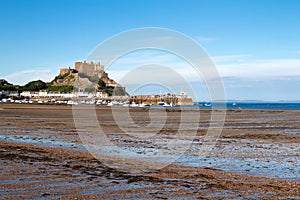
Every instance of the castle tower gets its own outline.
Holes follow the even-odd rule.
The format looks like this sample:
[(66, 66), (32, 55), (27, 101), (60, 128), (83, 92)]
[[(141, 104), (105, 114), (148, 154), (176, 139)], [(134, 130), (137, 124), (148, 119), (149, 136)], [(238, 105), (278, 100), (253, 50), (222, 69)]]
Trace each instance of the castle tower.
[(89, 76), (93, 76), (95, 75), (100, 76), (99, 74), (103, 72), (105, 67), (101, 66), (100, 62), (96, 63), (95, 64), (92, 60), (90, 63), (88, 63), (85, 61), (83, 62), (75, 62), (75, 71), (76, 69), (79, 73), (83, 73)]

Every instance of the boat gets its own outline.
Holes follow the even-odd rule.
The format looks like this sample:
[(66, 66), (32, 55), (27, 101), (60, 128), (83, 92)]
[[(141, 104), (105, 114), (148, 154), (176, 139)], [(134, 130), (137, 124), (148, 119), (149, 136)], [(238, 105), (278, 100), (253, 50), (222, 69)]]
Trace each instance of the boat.
[(134, 102), (133, 101), (130, 105), (130, 107), (139, 107), (139, 104), (137, 104)]
[(208, 102), (204, 104), (204, 106), (209, 107), (211, 106), (211, 103)]
[(159, 101), (158, 100), (157, 105), (164, 105), (166, 103), (163, 101)]
[(175, 105), (173, 103), (167, 104), (169, 103), (164, 103), (163, 107), (173, 107)]
[(113, 102), (109, 102), (108, 101), (107, 106), (113, 106), (115, 104)]
[(67, 103), (67, 105), (77, 105), (80, 104), (76, 101), (69, 100)]
[(150, 107), (150, 104), (143, 103), (138, 106), (140, 107)]

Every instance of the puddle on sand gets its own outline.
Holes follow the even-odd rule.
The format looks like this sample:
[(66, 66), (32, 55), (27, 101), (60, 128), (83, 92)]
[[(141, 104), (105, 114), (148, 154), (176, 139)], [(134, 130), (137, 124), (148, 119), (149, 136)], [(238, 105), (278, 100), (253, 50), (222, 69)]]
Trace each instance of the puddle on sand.
[(83, 149), (83, 145), (81, 144), (76, 143), (72, 142), (68, 142), (53, 140), (44, 139), (40, 137), (19, 136), (18, 135), (10, 136), (0, 135), (0, 140), (12, 142), (23, 143), (32, 144), (50, 147), (55, 147), (74, 148), (78, 148)]
[[(183, 154), (175, 163), (187, 166), (205, 167), (251, 175), (263, 176), (265, 177), (300, 181), (300, 158), (298, 154), (289, 155), (284, 152), (291, 152), (295, 151), (295, 147), (292, 146), (288, 147), (275, 147), (270, 149), (276, 150), (273, 157), (264, 156), (252, 157), (234, 155), (229, 153), (228, 156), (221, 156), (215, 153), (215, 156), (205, 156), (207, 157)], [(43, 146), (52, 147), (75, 148), (80, 151), (86, 151), (83, 145), (77, 143), (43, 139), (38, 137), (20, 136), (8, 136), (0, 135), (0, 140), (23, 143), (33, 144)], [(151, 151), (152, 155), (154, 150), (140, 147), (126, 147), (126, 152), (136, 153), (137, 152), (142, 152), (147, 158)], [(176, 151), (171, 155), (169, 154), (160, 156), (167, 158), (171, 158), (176, 155)], [(245, 147), (240, 146), (240, 150), (247, 152), (253, 151), (253, 148), (249, 148), (245, 151)], [(130, 158), (131, 154), (127, 154), (126, 158)], [(113, 149), (105, 149), (109, 152)], [(226, 147), (224, 150), (228, 150)]]
[(300, 129), (292, 129), (284, 131), (285, 134), (296, 135), (300, 135)]
[(262, 176), (272, 178), (287, 179), (289, 180), (300, 181), (300, 167), (298, 163), (299, 159), (292, 162), (267, 161), (254, 158), (248, 158), (226, 157), (208, 157), (192, 156), (184, 155), (175, 162), (179, 164), (204, 168), (204, 167), (239, 173), (249, 175)]

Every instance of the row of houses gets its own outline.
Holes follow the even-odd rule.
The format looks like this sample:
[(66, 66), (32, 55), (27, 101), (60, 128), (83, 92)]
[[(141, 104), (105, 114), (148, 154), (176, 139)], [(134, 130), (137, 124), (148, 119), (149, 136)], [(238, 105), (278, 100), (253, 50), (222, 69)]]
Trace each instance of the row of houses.
[(2, 98), (3, 97), (18, 98), (20, 95), (18, 91), (0, 91), (0, 97)]
[(92, 97), (101, 98), (107, 98), (108, 96), (108, 94), (104, 92), (90, 93), (85, 92), (67, 93), (55, 92), (41, 91), (37, 92), (29, 91), (24, 91), (20, 93), (20, 97), (27, 98), (81, 98), (79, 97), (88, 98), (94, 98)]
[[(24, 91), (20, 93), (17, 91), (0, 91), (0, 96), (12, 97), (17, 98), (76, 98), (80, 97), (93, 98), (93, 97), (100, 98), (108, 98), (108, 94), (106, 92), (100, 91), (96, 93), (79, 92), (75, 93), (52, 92), (51, 92), (44, 90), (42, 90), (38, 92), (34, 91)], [(138, 97), (141, 98), (146, 98), (165, 97), (172, 97), (183, 98), (187, 98), (187, 94), (184, 92), (180, 93), (182, 94), (177, 95), (173, 94), (155, 95), (144, 95), (132, 96), (136, 98)]]

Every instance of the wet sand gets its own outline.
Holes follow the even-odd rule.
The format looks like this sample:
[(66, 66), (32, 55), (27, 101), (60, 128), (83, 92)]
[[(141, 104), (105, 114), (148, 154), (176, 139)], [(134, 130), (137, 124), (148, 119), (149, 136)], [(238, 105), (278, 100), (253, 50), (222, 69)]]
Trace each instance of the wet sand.
[[(2, 198), (58, 198), (73, 199), (108, 198), (112, 199), (129, 198), (185, 198), (220, 199), (242, 198), (255, 199), (300, 198), (299, 160), (300, 156), (300, 111), (228, 111), (224, 128), (215, 148), (211, 151), (209, 155), (199, 156), (199, 148), (209, 125), (211, 114), (210, 110), (201, 110), (197, 133), (189, 150), (174, 163), (160, 170), (130, 173), (107, 166), (87, 152), (83, 146), (77, 133), (73, 118), (71, 107), (65, 106), (31, 105), (0, 105), (0, 159), (1, 165), (0, 192)], [(157, 144), (153, 145), (153, 137), (137, 138), (144, 141), (137, 143), (137, 139), (123, 133), (113, 119), (110, 107), (97, 107), (96, 111), (100, 124), (111, 140), (116, 144), (131, 150), (138, 150), (140, 154), (147, 154), (148, 149), (163, 148)], [(167, 120), (158, 134), (162, 141), (175, 134), (180, 120), (180, 114), (178, 110), (169, 109), (167, 113)], [(149, 123), (149, 109), (137, 108), (129, 111), (136, 124), (145, 125)], [(199, 112), (190, 110), (191, 115)], [(174, 149), (174, 154), (180, 152)]]

